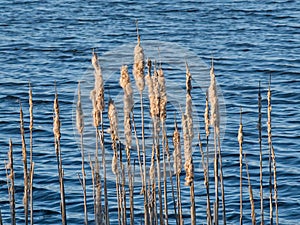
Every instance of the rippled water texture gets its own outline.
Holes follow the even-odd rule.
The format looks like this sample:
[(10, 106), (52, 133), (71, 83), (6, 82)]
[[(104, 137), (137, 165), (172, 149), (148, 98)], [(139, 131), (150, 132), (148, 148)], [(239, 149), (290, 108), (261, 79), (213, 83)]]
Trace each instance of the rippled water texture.
[[(179, 118), (184, 107), (185, 67), (185, 60), (190, 63), (194, 87), (193, 91), (196, 131), (203, 133), (203, 112), (205, 101), (205, 93), (209, 80), (209, 67), (213, 56), (216, 75), (222, 102), (222, 145), (228, 224), (237, 224), (239, 220), (239, 171), (237, 134), (239, 123), (239, 110), (243, 107), (244, 137), (244, 151), (247, 155), (254, 194), (257, 217), (260, 221), (259, 203), (259, 153), (257, 129), (257, 83), (261, 81), (263, 101), (263, 146), (264, 160), (268, 159), (266, 123), (266, 98), (269, 76), (272, 75), (272, 123), (273, 143), (276, 154), (279, 201), (279, 216), (280, 224), (296, 224), (300, 219), (299, 213), (300, 205), (300, 140), (300, 103), (300, 4), (296, 1), (241, 1), (156, 1), (150, 0), (145, 3), (141, 1), (64, 1), (60, 0), (44, 1), (12, 1), (2, 0), (0, 19), (0, 159), (0, 206), (5, 225), (10, 222), (9, 207), (4, 162), (7, 158), (8, 142), (10, 137), (14, 144), (16, 178), (17, 220), (19, 224), (24, 223), (22, 202), (23, 190), (21, 151), (21, 142), (19, 132), (19, 101), (23, 104), (26, 124), (28, 128), (28, 81), (32, 83), (34, 107), (34, 159), (35, 163), (34, 186), (34, 212), (36, 224), (60, 224), (59, 188), (52, 130), (52, 111), (54, 95), (54, 81), (56, 81), (61, 109), (63, 162), (65, 173), (65, 182), (68, 224), (83, 224), (82, 190), (77, 175), (81, 170), (80, 152), (78, 146), (78, 137), (73, 127), (74, 98), (77, 90), (77, 81), (82, 80), (83, 105), (88, 127), (91, 123), (90, 116), (91, 105), (88, 97), (93, 84), (93, 73), (90, 61), (92, 49), (99, 53), (104, 75), (107, 101), (109, 96), (115, 99), (118, 108), (122, 108), (121, 90), (118, 83), (120, 66), (127, 63), (131, 72), (133, 47), (136, 41), (136, 31), (135, 20), (139, 19), (139, 30), (145, 49), (145, 55), (162, 63), (170, 95), (167, 126), (170, 138), (173, 131), (173, 119), (175, 112)], [(197, 224), (205, 223), (205, 191), (203, 183), (203, 172), (199, 159), (198, 140), (194, 140), (194, 154), (196, 159), (196, 190)], [(114, 180), (109, 180), (109, 191), (111, 223), (116, 225), (117, 221)], [(264, 180), (265, 218), (268, 219), (268, 175), (267, 161), (264, 161)], [(182, 188), (184, 211), (187, 225), (189, 222), (189, 189)], [(85, 135), (85, 146), (88, 152), (93, 152), (93, 129), (87, 128)], [(142, 217), (143, 201), (141, 196), (136, 195), (136, 217)], [(89, 219), (93, 218), (91, 187), (88, 192)], [(245, 203), (245, 223), (250, 223), (249, 203)], [(247, 202), (246, 173), (244, 173), (244, 195)], [(152, 129), (148, 120), (148, 134)], [(108, 151), (107, 160), (111, 159), (110, 151)], [(89, 173), (88, 185), (91, 186)], [(139, 104), (138, 95), (135, 103)], [(171, 225), (176, 223), (170, 219)], [(108, 140), (107, 148), (111, 147)]]

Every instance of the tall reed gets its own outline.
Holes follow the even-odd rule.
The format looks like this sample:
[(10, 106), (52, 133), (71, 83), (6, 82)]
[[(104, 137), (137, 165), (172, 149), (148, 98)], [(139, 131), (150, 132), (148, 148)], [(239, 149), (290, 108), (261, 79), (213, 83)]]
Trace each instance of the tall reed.
[[(275, 153), (274, 148), (272, 142), (272, 134), (271, 113), (272, 109), (271, 98), (271, 74), (269, 80), (268, 94), (267, 92), (268, 108), (267, 113), (268, 117), (267, 126), (268, 135), (269, 155), (269, 168), (270, 176), (269, 180), (270, 192), (270, 223), (273, 224), (273, 202), (272, 193), (274, 187), (274, 198), (276, 214), (276, 224), (278, 225), (279, 224), (278, 211), (278, 198), (277, 183), (276, 164)], [(273, 165), (273, 185), (272, 182), (272, 170), (271, 165)]]
[(32, 90), (30, 82), (29, 85), (29, 111), (30, 121), (29, 125), (30, 139), (30, 162), (29, 181), (29, 185), (30, 195), (29, 193), (30, 198), (29, 202), (30, 206), (30, 221), (31, 225), (34, 223), (33, 208), (33, 177), (34, 171), (33, 152), (33, 105)]
[(182, 159), (181, 150), (180, 137), (180, 133), (178, 130), (176, 119), (175, 118), (174, 124), (175, 122), (175, 129), (173, 133), (173, 147), (174, 145), (173, 158), (174, 162), (173, 167), (174, 173), (176, 176), (177, 197), (178, 217), (178, 224), (182, 225), (183, 224), (182, 215), (181, 199), (180, 180), (180, 176), (182, 168)]
[(76, 124), (77, 130), (80, 136), (81, 156), (82, 162), (82, 166), (81, 171), (82, 169), (82, 185), (83, 193), (84, 213), (84, 224), (87, 225), (88, 223), (88, 218), (87, 203), (86, 186), (86, 182), (85, 163), (85, 157), (83, 140), (84, 122), (84, 116), (82, 108), (81, 97), (80, 82), (78, 82), (78, 96), (76, 110)]
[(59, 177), (60, 189), (60, 194), (61, 200), (60, 204), (61, 210), (62, 224), (65, 225), (67, 224), (66, 213), (65, 196), (64, 185), (64, 181), (63, 176), (64, 178), (64, 172), (62, 166), (61, 150), (60, 145), (61, 134), (60, 129), (59, 109), (58, 95), (56, 89), (54, 103), (53, 107), (54, 111), (53, 126), (54, 139), (55, 145), (55, 149), (57, 161)]
[(130, 115), (132, 111), (133, 107), (133, 93), (128, 72), (128, 67), (126, 66), (121, 66), (120, 86), (123, 88), (124, 92), (124, 129), (125, 141), (125, 145), (127, 160), (128, 173), (129, 187), (130, 209), (130, 224), (133, 225), (134, 223), (134, 200), (133, 196), (134, 192), (133, 178), (131, 166), (131, 156), (130, 152), (132, 139), (131, 134), (131, 122)]
[(27, 163), (27, 154), (25, 136), (24, 121), (23, 116), (23, 112), (21, 102), (20, 105), (20, 129), (22, 144), (22, 152), (23, 164), (24, 172), (23, 170), (24, 176), (24, 195), (23, 200), (25, 219), (25, 224), (27, 225), (28, 223), (28, 203), (29, 187)]
[(238, 132), (238, 136), (239, 150), (239, 155), (240, 173), (240, 224), (242, 225), (243, 223), (243, 189), (242, 180), (242, 176), (243, 160), (242, 162), (243, 156), (243, 132), (242, 115), (242, 108), (240, 111), (240, 124)]
[(192, 78), (189, 69), (187, 62), (186, 64), (186, 106), (185, 113), (182, 120), (184, 140), (184, 152), (185, 162), (184, 166), (186, 174), (185, 180), (185, 184), (186, 186), (190, 186), (190, 194), (191, 208), (190, 206), (191, 214), (191, 224), (195, 225), (196, 223), (195, 207), (194, 192), (194, 169), (192, 153), (192, 144), (194, 135), (193, 128), (192, 102), (191, 92), (192, 88), (191, 83)]
[[(206, 186), (207, 204), (207, 223), (208, 225), (212, 224), (211, 211), (210, 195), (209, 182), (209, 137), (210, 133), (209, 126), (210, 123), (209, 118), (209, 104), (208, 95), (208, 91), (207, 89), (206, 96), (206, 100), (204, 116), (205, 127), (206, 139), (206, 166), (204, 162), (202, 162), (203, 165), (205, 185)], [(204, 152), (202, 155), (202, 159), (204, 160)], [(201, 141), (200, 136), (199, 137), (199, 141)]]
[[(95, 149), (95, 186), (96, 186), (94, 206), (95, 210), (95, 220), (98, 225), (102, 220), (102, 214), (101, 191), (101, 187), (100, 168), (98, 156), (99, 147), (98, 143), (100, 138), (102, 150), (102, 156), (104, 183), (105, 213), (108, 213), (107, 205), (108, 203), (107, 197), (106, 176), (105, 154), (105, 150), (103, 142), (103, 113), (105, 105), (104, 100), (104, 90), (103, 79), (101, 69), (99, 63), (97, 54), (93, 50), (92, 55), (92, 64), (94, 68), (94, 75), (95, 81), (94, 88), (91, 92), (90, 97), (92, 101), (93, 105), (93, 116), (95, 131), (95, 138), (96, 142)], [(99, 133), (99, 128), (100, 124), (102, 129), (102, 134), (101, 139)], [(106, 218), (109, 219), (108, 215)]]
[(260, 153), (260, 207), (261, 221), (261, 225), (264, 225), (264, 207), (263, 190), (263, 174), (262, 170), (263, 166), (262, 164), (263, 160), (262, 149), (262, 111), (262, 102), (260, 82), (259, 81), (258, 94), (258, 138)]
[[(10, 138), (9, 142), (8, 161), (8, 163), (6, 163), (6, 173), (7, 179), (8, 193), (10, 206), (11, 220), (11, 224), (14, 225), (16, 224), (16, 220), (15, 201), (15, 183), (14, 185), (15, 179), (14, 165), (13, 154), (13, 150), (12, 141)], [(2, 218), (1, 221), (2, 223)]]
[(250, 202), (251, 207), (251, 211), (252, 225), (256, 225), (256, 221), (255, 208), (253, 195), (253, 191), (252, 186), (250, 180), (250, 175), (248, 167), (248, 163), (246, 159), (246, 154), (244, 154), (245, 162), (246, 166), (246, 170), (248, 179), (248, 186)]

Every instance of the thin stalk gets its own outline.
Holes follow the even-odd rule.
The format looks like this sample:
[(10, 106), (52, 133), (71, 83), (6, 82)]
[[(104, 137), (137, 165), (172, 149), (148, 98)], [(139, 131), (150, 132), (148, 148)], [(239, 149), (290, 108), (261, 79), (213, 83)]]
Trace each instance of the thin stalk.
[(162, 125), (162, 138), (163, 156), (163, 167), (164, 185), (164, 210), (165, 220), (165, 224), (169, 224), (168, 221), (168, 203), (167, 186), (167, 180), (166, 163), (166, 141), (165, 126), (164, 121), (161, 121)]
[(200, 136), (200, 134), (199, 132), (198, 138), (200, 151), (202, 158), (202, 165), (204, 173), (204, 183), (206, 188), (207, 202), (207, 211), (206, 209), (207, 215), (207, 224), (210, 225), (211, 223), (211, 218), (210, 203), (209, 188), (209, 184), (208, 175), (207, 175), (209, 171), (207, 169), (207, 165), (205, 164), (204, 155), (202, 144)]
[[(6, 173), (8, 189), (9, 200), (10, 206), (11, 220), (11, 224), (14, 225), (16, 224), (15, 209), (15, 187), (14, 182), (15, 178), (14, 174), (13, 155), (13, 151), (12, 142), (10, 138), (9, 145), (8, 158), (8, 162), (6, 165)], [(8, 171), (9, 169), (9, 173)]]
[(32, 89), (30, 83), (29, 84), (29, 106), (30, 122), (29, 126), (30, 136), (30, 170), (29, 174), (30, 180), (30, 188), (29, 186), (30, 194), (30, 198), (29, 202), (30, 206), (30, 224), (33, 225), (34, 222), (33, 217), (33, 172), (34, 174), (33, 168), (34, 170), (33, 153), (33, 106), (32, 93)]
[(219, 158), (220, 174), (220, 178), (221, 190), (222, 204), (223, 220), (223, 225), (226, 225), (226, 215), (225, 198), (225, 193), (224, 186), (223, 173), (222, 160), (221, 147), (220, 136), (218, 132), (218, 150)]
[(60, 145), (60, 137), (61, 139), (60, 127), (59, 110), (58, 97), (57, 90), (56, 90), (54, 102), (54, 109), (53, 128), (55, 147), (55, 149), (57, 161), (59, 177), (60, 189), (61, 202), (60, 207), (61, 205), (61, 210), (62, 224), (65, 225), (67, 224), (66, 213), (65, 199), (64, 182), (63, 178), (64, 176), (64, 172), (62, 166), (61, 150)]
[(264, 209), (263, 190), (263, 182), (262, 163), (263, 159), (262, 152), (262, 115), (261, 108), (262, 110), (262, 102), (261, 104), (262, 99), (261, 94), (260, 83), (259, 81), (258, 98), (258, 138), (260, 153), (260, 207), (261, 221), (261, 225), (264, 225)]
[(27, 155), (25, 138), (24, 121), (23, 116), (23, 112), (21, 102), (20, 105), (20, 129), (22, 144), (22, 156), (23, 160), (24, 176), (24, 195), (23, 202), (24, 206), (25, 222), (26, 225), (28, 224), (28, 199), (29, 189), (28, 185), (29, 185), (28, 181), (28, 177), (27, 160)]
[(251, 207), (251, 211), (252, 225), (256, 225), (255, 207), (254, 204), (253, 193), (251, 184), (250, 180), (250, 176), (249, 172), (248, 165), (246, 158), (246, 154), (244, 154), (245, 162), (246, 166), (246, 170), (248, 179), (248, 184), (249, 194)]
[(240, 170), (240, 225), (244, 224), (243, 223), (243, 195), (242, 190), (243, 192), (242, 178), (242, 174), (243, 160), (242, 162), (243, 154), (243, 133), (242, 116), (242, 108), (240, 111), (240, 125), (238, 133), (239, 150), (239, 154)]
[(272, 142), (271, 123), (271, 91), (270, 89), (271, 77), (270, 75), (269, 84), (268, 93), (267, 97), (268, 103), (268, 108), (267, 113), (268, 117), (267, 126), (268, 136), (269, 154), (269, 187), (270, 195), (269, 199), (270, 209), (270, 225), (273, 225), (273, 199), (272, 194), (273, 189), (272, 178)]

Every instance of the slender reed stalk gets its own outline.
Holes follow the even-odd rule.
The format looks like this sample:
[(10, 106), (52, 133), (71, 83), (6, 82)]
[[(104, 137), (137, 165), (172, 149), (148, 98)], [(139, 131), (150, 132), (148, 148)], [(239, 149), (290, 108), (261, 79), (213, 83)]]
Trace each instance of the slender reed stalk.
[[(212, 224), (211, 209), (210, 199), (209, 182), (209, 137), (210, 133), (209, 126), (210, 123), (209, 118), (209, 107), (208, 94), (208, 90), (206, 93), (206, 104), (204, 116), (205, 125), (206, 139), (206, 167), (202, 169), (204, 169), (204, 173), (205, 177), (204, 176), (207, 195), (207, 225), (211, 225)], [(202, 157), (204, 161), (204, 154)]]
[(62, 162), (60, 144), (61, 133), (60, 130), (59, 108), (59, 106), (57, 90), (56, 90), (54, 102), (54, 109), (53, 128), (54, 137), (56, 156), (57, 160), (59, 177), (60, 189), (61, 202), (60, 207), (61, 205), (61, 210), (62, 224), (65, 225), (67, 224), (66, 213), (65, 198), (64, 183), (64, 179), (63, 181), (64, 174), (62, 166)]
[(267, 125), (268, 141), (269, 149), (269, 193), (269, 198), (270, 216), (270, 224), (273, 225), (273, 196), (272, 198), (273, 193), (272, 174), (272, 145), (271, 126), (271, 97), (270, 82), (271, 82), (269, 79), (269, 85), (267, 97), (268, 103), (267, 114), (268, 118)]
[(240, 224), (242, 225), (243, 223), (243, 191), (242, 178), (242, 174), (243, 160), (242, 162), (243, 154), (243, 132), (242, 115), (242, 110), (241, 108), (240, 115), (240, 124), (239, 128), (238, 133), (239, 151), (240, 173)]
[(28, 223), (28, 203), (29, 185), (28, 178), (27, 159), (27, 154), (25, 138), (24, 121), (23, 116), (23, 112), (21, 102), (20, 104), (20, 129), (22, 144), (22, 156), (23, 160), (24, 176), (24, 195), (23, 200), (25, 219), (25, 224), (27, 225)]
[(131, 167), (131, 158), (130, 151), (132, 139), (131, 136), (131, 122), (130, 115), (132, 111), (133, 107), (133, 93), (128, 72), (128, 70), (127, 66), (122, 66), (121, 69), (120, 86), (123, 88), (124, 92), (124, 131), (126, 143), (126, 151), (127, 161), (128, 173), (129, 187), (130, 209), (130, 224), (133, 225), (134, 223), (134, 200), (133, 196), (134, 190), (133, 179)]
[(86, 188), (86, 180), (85, 165), (84, 167), (85, 161), (85, 157), (83, 141), (84, 121), (84, 117), (82, 108), (81, 99), (80, 82), (78, 82), (78, 97), (76, 111), (76, 125), (78, 132), (80, 135), (81, 154), (82, 164), (82, 169), (81, 167), (82, 173), (82, 182), (84, 210), (84, 224), (87, 225), (88, 223), (87, 201)]
[(262, 106), (262, 99), (261, 94), (260, 83), (259, 81), (258, 96), (258, 138), (260, 153), (260, 207), (261, 221), (261, 225), (264, 225), (264, 209), (263, 190), (263, 181), (262, 164), (263, 160), (262, 149), (262, 111), (261, 112)]
[(211, 107), (211, 111), (210, 122), (214, 129), (214, 172), (215, 192), (214, 213), (214, 224), (217, 225), (219, 224), (218, 213), (219, 215), (219, 178), (218, 173), (219, 169), (218, 165), (219, 159), (219, 154), (217, 144), (218, 137), (219, 131), (219, 113), (216, 82), (215, 77), (213, 64), (213, 60), (212, 59), (212, 64), (210, 72), (211, 81), (209, 89), (209, 99)]
[[(93, 105), (93, 117), (94, 121), (96, 146), (95, 147), (95, 183), (96, 187), (95, 219), (97, 225), (103, 220), (102, 215), (101, 190), (100, 165), (99, 166), (98, 151), (99, 149), (98, 142), (100, 138), (99, 131), (99, 124), (103, 128), (102, 122), (103, 124), (102, 114), (104, 110), (105, 105), (104, 100), (104, 92), (103, 79), (100, 65), (99, 64), (97, 55), (93, 50), (92, 55), (92, 64), (94, 68), (94, 72), (95, 82), (94, 88), (91, 92), (90, 97), (92, 101)], [(105, 213), (108, 213), (107, 202), (106, 176), (105, 155), (103, 135), (103, 131), (102, 133), (101, 140), (103, 169), (104, 171), (104, 187), (105, 209)], [(110, 218), (106, 215), (106, 219)], [(105, 222), (108, 223), (108, 221)]]
[(162, 130), (162, 137), (163, 157), (163, 165), (164, 185), (164, 207), (165, 223), (168, 224), (168, 206), (167, 187), (167, 183), (166, 164), (166, 158), (165, 160), (166, 152), (166, 145), (165, 132), (166, 134), (165, 126), (165, 122), (167, 114), (166, 109), (167, 101), (167, 97), (165, 81), (164, 74), (160, 64), (160, 67), (157, 72), (158, 76), (159, 94), (160, 95), (159, 102), (159, 109), (160, 107), (159, 113)]
[(33, 225), (34, 221), (33, 216), (33, 176), (34, 170), (33, 172), (34, 167), (33, 156), (33, 107), (32, 90), (30, 82), (29, 85), (29, 108), (30, 122), (29, 126), (30, 136), (30, 170), (29, 174), (30, 180), (29, 186), (30, 194), (30, 198), (29, 202), (30, 206), (30, 224)]
[(142, 93), (143, 93), (144, 88), (145, 84), (144, 77), (144, 52), (140, 42), (140, 36), (138, 32), (138, 21), (136, 21), (137, 39), (137, 44), (135, 47), (134, 52), (134, 56), (133, 73), (136, 85), (140, 93), (140, 100), (141, 118), (142, 128), (141, 126), (142, 134), (142, 140), (143, 162), (143, 173), (144, 182), (143, 180), (144, 201), (144, 219), (145, 225), (149, 224), (148, 220), (147, 197), (146, 173), (146, 152), (145, 148), (144, 119), (143, 97)]
[[(124, 209), (122, 206), (122, 200), (123, 202), (122, 196), (120, 190), (120, 178), (119, 165), (117, 165), (120, 163), (121, 167), (122, 162), (120, 157), (119, 159), (118, 149), (117, 143), (119, 139), (118, 132), (118, 121), (117, 112), (114, 103), (112, 99), (110, 99), (108, 105), (108, 116), (110, 124), (110, 131), (112, 142), (112, 148), (114, 152), (114, 154), (112, 162), (112, 170), (113, 172), (116, 176), (116, 188), (118, 199), (118, 205), (119, 211), (118, 215), (119, 221), (123, 220), (122, 221), (124, 225)], [(121, 173), (122, 171), (122, 167), (121, 168)], [(118, 163), (118, 159), (119, 161), (119, 163)], [(120, 154), (121, 156), (121, 151)]]
[[(274, 200), (275, 206), (276, 220), (276, 224), (278, 225), (279, 224), (278, 211), (278, 197), (277, 184), (276, 165), (275, 153), (274, 148), (272, 142), (272, 134), (271, 115), (272, 108), (271, 101), (271, 76), (270, 74), (268, 92), (267, 96), (268, 102), (268, 112), (267, 110), (268, 116), (268, 121), (267, 123), (269, 152), (269, 162), (270, 182), (269, 180), (270, 188), (270, 223), (273, 224), (273, 208), (272, 189), (274, 188)], [(272, 170), (271, 165), (273, 165), (273, 185), (272, 184)]]
[(184, 133), (184, 149), (185, 165), (184, 165), (186, 173), (186, 177), (185, 180), (186, 180), (185, 185), (190, 186), (191, 211), (191, 224), (195, 225), (196, 223), (195, 207), (194, 192), (194, 168), (192, 154), (192, 143), (194, 135), (193, 130), (192, 104), (191, 91), (192, 88), (191, 83), (192, 78), (189, 69), (187, 62), (186, 64), (186, 93), (187, 91), (186, 98), (186, 109), (183, 121)]
[(248, 180), (249, 197), (250, 199), (251, 211), (252, 225), (256, 225), (255, 206), (254, 203), (253, 193), (251, 184), (250, 180), (250, 176), (249, 172), (248, 165), (246, 158), (246, 154), (244, 154), (246, 169)]
[[(8, 193), (10, 206), (11, 220), (11, 224), (14, 225), (16, 224), (16, 218), (15, 213), (16, 215), (15, 208), (15, 187), (14, 183), (15, 179), (14, 170), (13, 151), (12, 142), (10, 138), (9, 142), (8, 161), (8, 162), (6, 165), (6, 172), (8, 188)], [(2, 218), (1, 221), (2, 223)]]

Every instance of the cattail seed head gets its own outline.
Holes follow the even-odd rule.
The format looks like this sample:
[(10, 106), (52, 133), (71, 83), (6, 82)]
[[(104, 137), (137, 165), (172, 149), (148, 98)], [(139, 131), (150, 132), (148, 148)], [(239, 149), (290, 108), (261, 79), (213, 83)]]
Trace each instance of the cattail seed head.
[(160, 96), (160, 117), (161, 121), (165, 121), (167, 115), (166, 111), (167, 99), (166, 88), (165, 83), (165, 79), (164, 74), (162, 68), (159, 68), (157, 72), (158, 74), (158, 81), (160, 92), (159, 90)]
[(79, 133), (82, 134), (83, 132), (84, 126), (83, 113), (81, 101), (81, 95), (80, 86), (80, 82), (78, 82), (78, 97), (76, 111), (76, 126)]
[(133, 73), (136, 84), (137, 87), (141, 94), (143, 92), (145, 83), (144, 80), (144, 52), (142, 47), (140, 43), (140, 36), (138, 36), (138, 42), (134, 50), (134, 58)]
[(174, 170), (174, 174), (179, 174), (181, 173), (182, 165), (181, 149), (180, 140), (180, 134), (177, 127), (177, 124), (175, 124), (175, 129), (173, 135), (173, 141), (174, 149), (173, 154), (174, 164), (173, 166)]
[(60, 130), (60, 126), (59, 111), (58, 95), (56, 92), (54, 102), (54, 112), (53, 127), (53, 131), (54, 135), (57, 140), (60, 139), (61, 135)]

